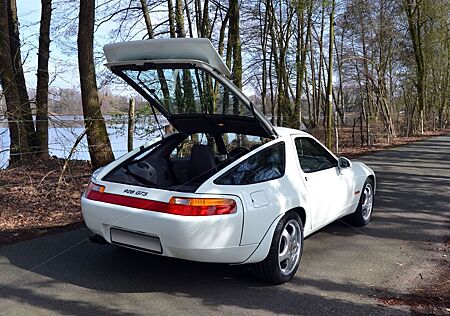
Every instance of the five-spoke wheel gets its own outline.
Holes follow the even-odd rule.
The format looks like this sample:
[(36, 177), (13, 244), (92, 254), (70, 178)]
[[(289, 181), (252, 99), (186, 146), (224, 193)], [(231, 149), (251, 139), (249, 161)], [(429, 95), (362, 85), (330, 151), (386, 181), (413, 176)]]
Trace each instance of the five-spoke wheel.
[(374, 197), (374, 183), (372, 179), (368, 178), (365, 182), (362, 190), (360, 199), (357, 207), (354, 213), (350, 214), (347, 218), (348, 222), (355, 226), (364, 226), (368, 224), (371, 218), (373, 209)]
[(300, 258), (301, 244), (300, 235), (301, 237), (301, 230), (299, 224), (296, 220), (292, 219), (286, 224), (279, 240), (278, 257), (279, 267), (283, 275), (289, 275), (295, 269)]
[(257, 277), (267, 282), (275, 284), (280, 284), (290, 281), (295, 274), (299, 266), (302, 253), (303, 243), (303, 225), (299, 215), (295, 212), (288, 212), (282, 217), (278, 223), (274, 233), (269, 253), (265, 260), (254, 265), (254, 269), (253, 270)]

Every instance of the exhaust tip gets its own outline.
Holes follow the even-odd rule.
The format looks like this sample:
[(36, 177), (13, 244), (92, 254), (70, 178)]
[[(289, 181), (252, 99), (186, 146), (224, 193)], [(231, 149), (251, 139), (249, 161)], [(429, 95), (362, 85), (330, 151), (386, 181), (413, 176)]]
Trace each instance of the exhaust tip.
[(102, 245), (106, 245), (108, 243), (102, 236), (98, 235), (92, 235), (94, 236), (90, 236), (89, 239), (92, 242), (96, 244)]

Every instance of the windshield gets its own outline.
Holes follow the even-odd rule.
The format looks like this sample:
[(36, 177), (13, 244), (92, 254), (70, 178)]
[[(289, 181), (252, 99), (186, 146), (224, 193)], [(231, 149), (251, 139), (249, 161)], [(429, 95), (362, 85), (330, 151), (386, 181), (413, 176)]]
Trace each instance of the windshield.
[(168, 115), (199, 114), (212, 114), (233, 115), (250, 117), (254, 117), (249, 107), (244, 105), (242, 101), (236, 96), (218, 80), (209, 73), (201, 69), (183, 68), (176, 66), (180, 68), (168, 68), (141, 70), (123, 70), (122, 72), (150, 96), (160, 109), (164, 110)]

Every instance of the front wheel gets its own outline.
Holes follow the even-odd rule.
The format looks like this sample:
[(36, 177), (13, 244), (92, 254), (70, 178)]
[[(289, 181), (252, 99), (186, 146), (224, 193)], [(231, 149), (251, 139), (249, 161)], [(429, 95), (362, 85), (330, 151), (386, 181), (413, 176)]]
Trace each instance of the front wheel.
[(347, 219), (349, 223), (355, 226), (364, 226), (369, 223), (372, 216), (374, 197), (374, 186), (372, 178), (368, 178), (364, 184), (359, 203), (354, 213), (350, 214)]
[(262, 280), (274, 284), (282, 284), (291, 280), (295, 274), (299, 266), (303, 247), (303, 227), (302, 222), (297, 213), (289, 212), (282, 217), (276, 227), (268, 255), (265, 260), (254, 265), (253, 270), (255, 275)]

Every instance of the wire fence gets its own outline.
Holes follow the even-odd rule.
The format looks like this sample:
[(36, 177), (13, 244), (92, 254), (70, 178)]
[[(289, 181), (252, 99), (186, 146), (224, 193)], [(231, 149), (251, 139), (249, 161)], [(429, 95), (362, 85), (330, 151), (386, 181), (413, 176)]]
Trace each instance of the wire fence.
[[(60, 115), (50, 115), (47, 120), (33, 118), (32, 120), (8, 119), (4, 113), (0, 117), (0, 169), (7, 167), (9, 157), (46, 153), (46, 151), (11, 152), (8, 134), (8, 124), (31, 122), (35, 123), (49, 121), (49, 154), (62, 158), (67, 158), (76, 140), (89, 122), (102, 121), (106, 123), (114, 153), (122, 154), (127, 152), (127, 138), (128, 118), (127, 114), (107, 115), (103, 118), (84, 118), (82, 114)], [(344, 122), (338, 122), (337, 128), (333, 130), (333, 140), (337, 145), (334, 149), (337, 154), (343, 148), (371, 146), (378, 143), (389, 143), (390, 139), (380, 121), (370, 125), (370, 132), (358, 116), (348, 112)], [(161, 129), (169, 122), (162, 115), (158, 115), (158, 119), (161, 124), (157, 126), (157, 120), (150, 116), (136, 118), (136, 128), (133, 141), (138, 146), (159, 136)], [(88, 145), (85, 137), (75, 150), (73, 155), (73, 159), (89, 160), (89, 148), (105, 145)], [(325, 128), (320, 125), (308, 131), (304, 125), (300, 127), (314, 135), (321, 141), (325, 141)], [(266, 118), (277, 123), (279, 117), (275, 116)]]
[[(128, 152), (127, 144), (128, 144), (127, 134), (128, 124), (128, 117), (125, 115), (112, 116), (104, 119), (90, 119), (84, 120), (83, 115), (70, 115), (66, 116), (52, 116), (47, 120), (34, 119), (32, 120), (9, 120), (4, 116), (0, 116), (0, 169), (5, 169), (8, 165), (9, 158), (19, 156), (33, 155), (47, 153), (47, 151), (36, 150), (32, 150), (24, 152), (15, 152), (10, 144), (8, 123), (15, 123), (34, 122), (49, 121), (49, 142), (48, 147), (50, 155), (66, 159), (72, 150), (77, 138), (83, 133), (86, 122), (98, 121), (102, 121), (106, 122), (108, 135), (110, 139), (113, 151), (117, 155), (121, 155)], [(157, 128), (153, 118), (143, 118), (136, 121), (136, 127), (133, 139), (133, 142), (137, 147), (146, 143), (161, 135), (159, 132), (163, 126)], [(90, 160), (89, 154), (89, 149), (96, 147), (102, 147), (102, 144), (96, 145), (89, 145), (85, 135), (82, 141), (77, 145), (72, 156), (73, 159)], [(3, 127), (1, 123), (5, 123)]]

